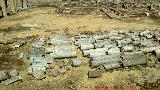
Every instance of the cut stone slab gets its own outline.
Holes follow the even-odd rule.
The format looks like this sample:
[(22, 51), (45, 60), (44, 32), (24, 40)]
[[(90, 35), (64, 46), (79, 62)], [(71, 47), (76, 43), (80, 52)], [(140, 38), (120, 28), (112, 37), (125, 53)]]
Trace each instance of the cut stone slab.
[(97, 49), (84, 50), (83, 53), (84, 56), (94, 57), (97, 56), (106, 55), (106, 53), (108, 50), (108, 48), (95, 48)]
[(155, 49), (156, 51), (156, 47), (154, 46), (152, 47), (145, 47), (141, 48), (141, 51), (143, 51), (143, 53), (152, 53)]
[(121, 62), (122, 61), (120, 57), (110, 59), (112, 58), (110, 57), (109, 55), (107, 59), (107, 57), (105, 58), (100, 59), (102, 58), (98, 59), (100, 60), (95, 60), (91, 61), (91, 66), (92, 68), (97, 67), (101, 65), (102, 65), (113, 62)]
[(117, 68), (121, 67), (121, 64), (117, 62), (111, 62), (113, 63), (108, 63), (103, 65), (106, 71), (107, 70)]
[(125, 54), (121, 57), (123, 58), (122, 62), (125, 67), (128, 66), (130, 66), (142, 64), (146, 64), (147, 63), (146, 59), (147, 61), (147, 57), (142, 53), (144, 52), (139, 52), (141, 51), (137, 52), (131, 52), (123, 53)]
[(126, 35), (122, 35), (118, 34), (120, 35), (109, 36), (109, 39), (112, 40), (122, 40), (125, 36)]
[(72, 65), (75, 67), (77, 67), (81, 65), (82, 63), (82, 61), (78, 59), (73, 59), (72, 61)]
[(50, 41), (52, 45), (72, 45), (73, 43), (71, 39), (69, 38), (64, 34), (54, 34), (50, 37)]
[(88, 74), (88, 78), (98, 78), (102, 77), (102, 72), (100, 71), (89, 71)]
[(119, 57), (121, 56), (117, 54), (114, 54), (110, 55), (105, 55), (93, 57), (92, 56), (91, 61), (96, 61), (103, 60), (107, 59), (105, 60), (110, 59), (111, 62), (113, 58), (114, 59), (122, 59)]
[(144, 56), (143, 52), (139, 51), (135, 52), (124, 52), (124, 54), (122, 56), (123, 59), (126, 60), (131, 60), (143, 57)]
[(37, 42), (33, 42), (32, 45), (33, 48), (39, 48), (43, 47), (45, 43), (44, 42), (36, 41)]
[(111, 40), (104, 40), (106, 41), (102, 41), (95, 43), (94, 42), (94, 47), (97, 48), (102, 48), (107, 44), (111, 44), (112, 43)]
[(2, 82), (3, 84), (8, 85), (16, 82), (21, 80), (23, 79), (19, 76), (13, 76), (15, 77), (11, 77), (11, 78), (6, 80)]
[(77, 57), (77, 50), (76, 46), (72, 45), (67, 46), (69, 45), (66, 46), (60, 45), (61, 46), (57, 45), (59, 46), (55, 46), (55, 49), (52, 55), (54, 59), (55, 58), (65, 58), (69, 57), (67, 58), (72, 57)]
[(133, 42), (132, 40), (128, 38), (129, 39), (117, 40), (116, 41), (118, 47), (122, 47), (130, 44)]
[(124, 67), (136, 65), (144, 64), (148, 63), (146, 62), (146, 58), (142, 58), (144, 59), (139, 59), (127, 60), (123, 60), (122, 62), (124, 66)]
[(115, 47), (108, 50), (108, 55), (115, 54), (121, 54), (120, 49), (117, 47)]
[(96, 42), (97, 41), (93, 38), (91, 37), (89, 38), (81, 38), (77, 41), (77, 45), (90, 44), (92, 44)]
[(117, 47), (116, 43), (113, 43), (109, 44), (105, 44), (103, 48), (108, 48), (108, 49), (112, 48)]
[(1, 81), (5, 80), (9, 78), (8, 72), (4, 71), (6, 70), (1, 70), (3, 71), (0, 71), (0, 81)]
[(83, 50), (94, 49), (94, 45), (92, 44), (84, 44), (82, 45), (81, 46), (81, 50)]

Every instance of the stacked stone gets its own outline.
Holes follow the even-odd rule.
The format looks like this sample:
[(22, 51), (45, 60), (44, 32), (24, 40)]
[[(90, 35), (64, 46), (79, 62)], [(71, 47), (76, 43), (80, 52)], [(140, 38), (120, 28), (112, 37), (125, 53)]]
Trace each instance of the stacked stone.
[[(46, 72), (48, 73), (53, 70), (48, 70), (49, 68), (49, 64), (51, 64), (53, 63), (55, 59), (69, 58), (76, 57), (77, 55), (77, 49), (73, 42), (74, 42), (73, 40), (69, 38), (65, 35), (61, 34), (54, 34), (52, 35), (48, 38), (49, 40), (45, 37), (41, 37), (36, 41), (32, 43), (32, 49), (29, 56), (30, 57), (30, 61), (31, 67), (29, 67), (28, 72), (36, 78), (34, 79), (41, 79), (45, 78), (45, 74)], [(47, 45), (48, 44), (50, 45)]]
[(88, 57), (89, 58), (90, 58), (91, 65), (93, 68), (101, 66), (103, 66), (106, 70), (111, 69), (118, 68), (124, 66), (124, 67), (142, 64), (146, 64), (147, 62), (146, 53), (152, 53), (156, 55), (158, 58), (160, 55), (160, 49), (159, 40), (155, 39), (159, 36), (148, 30), (146, 30), (142, 32), (136, 32), (133, 30), (126, 31), (118, 30), (114, 30), (109, 32), (104, 32), (103, 34), (99, 35), (79, 35), (79, 38), (77, 39), (76, 40), (79, 46), (83, 53), (83, 55)]
[(32, 75), (37, 79), (41, 79), (45, 78), (45, 75), (44, 75), (46, 71), (47, 68), (49, 67), (48, 64), (52, 64), (54, 59), (55, 58), (45, 56), (45, 46), (46, 38), (44, 37), (40, 38), (39, 37), (38, 41), (32, 43), (32, 49), (29, 56), (31, 66), (29, 67), (28, 72), (28, 73)]

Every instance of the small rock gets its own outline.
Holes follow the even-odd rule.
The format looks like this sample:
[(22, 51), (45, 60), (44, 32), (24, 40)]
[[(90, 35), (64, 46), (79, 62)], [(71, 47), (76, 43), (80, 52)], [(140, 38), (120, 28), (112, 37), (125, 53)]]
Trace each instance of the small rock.
[(80, 66), (82, 63), (82, 61), (77, 59), (73, 59), (72, 61), (72, 65), (76, 67)]
[(36, 79), (40, 80), (45, 78), (44, 73), (42, 70), (35, 70), (34, 72), (33, 70), (33, 75), (35, 78)]
[(102, 77), (102, 72), (100, 71), (89, 71), (88, 74), (88, 78), (98, 78)]
[(11, 77), (18, 76), (20, 74), (16, 71), (18, 70), (13, 69), (9, 74)]
[(54, 69), (47, 69), (46, 74), (49, 76), (57, 77), (59, 73), (58, 74), (58, 70)]
[(3, 70), (1, 71), (0, 72), (0, 81), (1, 81), (5, 80), (9, 78), (8, 72), (7, 72)]
[(67, 70), (63, 68), (61, 68), (58, 70), (59, 74), (64, 75), (65, 74)]

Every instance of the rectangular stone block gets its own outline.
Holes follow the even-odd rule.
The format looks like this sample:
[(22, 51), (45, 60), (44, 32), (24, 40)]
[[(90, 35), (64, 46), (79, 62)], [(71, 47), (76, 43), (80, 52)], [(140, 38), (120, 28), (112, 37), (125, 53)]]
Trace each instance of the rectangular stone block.
[(106, 71), (107, 70), (117, 68), (121, 67), (121, 64), (118, 62), (111, 62), (113, 63), (108, 63), (103, 65)]

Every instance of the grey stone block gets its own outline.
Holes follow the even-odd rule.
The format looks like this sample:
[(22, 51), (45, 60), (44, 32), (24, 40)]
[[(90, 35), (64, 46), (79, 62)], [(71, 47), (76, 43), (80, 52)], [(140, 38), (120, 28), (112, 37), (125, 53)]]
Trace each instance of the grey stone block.
[(84, 44), (82, 45), (81, 45), (80, 49), (81, 47), (81, 51), (82, 50), (94, 49), (94, 45), (92, 44)]
[(123, 60), (122, 62), (125, 67), (128, 66), (138, 65), (142, 64), (146, 64), (147, 62), (146, 63), (146, 58), (143, 57), (143, 59), (139, 59), (127, 60)]
[(103, 59), (100, 58), (99, 60), (95, 60), (91, 61), (91, 66), (94, 67), (98, 67), (98, 66), (106, 64), (112, 62), (120, 62), (121, 60), (121, 58), (116, 58), (110, 59), (110, 57), (104, 59), (102, 58)]
[(141, 51), (137, 52), (130, 52), (124, 53), (123, 57), (122, 55), (123, 59), (122, 62), (125, 67), (128, 66), (136, 65), (143, 64), (147, 63), (146, 60), (147, 59), (145, 55), (144, 56), (143, 52), (139, 52)]
[(102, 41), (95, 43), (94, 42), (94, 47), (97, 48), (101, 48), (105, 46), (107, 44), (111, 44), (112, 43), (111, 40), (107, 39), (109, 40)]
[(54, 45), (72, 45), (73, 43), (71, 39), (69, 38), (64, 34), (53, 34), (50, 38), (50, 43)]
[(126, 60), (130, 60), (140, 58), (144, 56), (143, 52), (142, 51), (138, 51), (136, 52), (124, 52), (124, 54), (122, 56), (123, 59)]
[(106, 44), (105, 43), (104, 48), (108, 48), (108, 49), (112, 48), (117, 47), (116, 43), (112, 43), (110, 44)]
[(117, 54), (121, 54), (120, 49), (117, 47), (113, 47), (115, 48), (110, 48), (108, 51), (108, 55)]
[(13, 76), (15, 77), (11, 77), (11, 78), (6, 80), (2, 82), (3, 84), (8, 85), (16, 82), (21, 80), (23, 79), (19, 76)]
[(76, 57), (77, 55), (77, 48), (73, 45), (69, 45), (65, 46), (61, 45), (60, 46), (58, 45), (54, 47), (56, 48), (55, 49), (52, 55), (54, 59), (55, 58), (63, 58), (72, 57)]
[(120, 47), (125, 46), (132, 43), (133, 41), (131, 39), (127, 38), (127, 39), (120, 40), (116, 40), (116, 42), (119, 48)]
[(96, 42), (96, 40), (94, 38), (90, 37), (88, 38), (82, 38), (77, 41), (78, 46), (79, 45), (88, 44), (92, 44)]
[(117, 68), (121, 67), (120, 63), (118, 62), (111, 62), (113, 63), (108, 63), (103, 65), (106, 71), (107, 70)]
[(113, 54), (109, 55), (102, 55), (94, 57), (91, 58), (91, 61), (95, 61), (104, 60), (108, 60), (112, 62), (113, 59), (113, 62), (115, 58), (115, 60), (118, 59), (122, 59), (120, 57), (121, 55), (116, 54)]
[(112, 40), (121, 40), (126, 36), (124, 35), (115, 35), (113, 36), (109, 36), (109, 39)]

